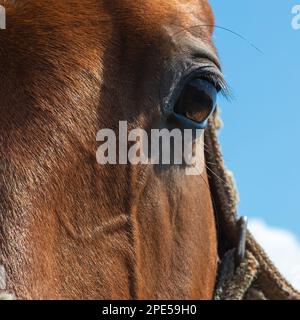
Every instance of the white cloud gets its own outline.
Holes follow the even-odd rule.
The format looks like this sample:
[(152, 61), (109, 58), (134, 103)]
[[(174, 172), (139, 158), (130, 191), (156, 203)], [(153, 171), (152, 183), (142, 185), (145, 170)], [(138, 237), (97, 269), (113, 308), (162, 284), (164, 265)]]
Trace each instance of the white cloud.
[(282, 273), (290, 282), (296, 288), (300, 291), (300, 242), (294, 234), (287, 230), (271, 227), (266, 224), (263, 220), (257, 219), (249, 219), (249, 230), (251, 231), (255, 238), (265, 250), (270, 258)]

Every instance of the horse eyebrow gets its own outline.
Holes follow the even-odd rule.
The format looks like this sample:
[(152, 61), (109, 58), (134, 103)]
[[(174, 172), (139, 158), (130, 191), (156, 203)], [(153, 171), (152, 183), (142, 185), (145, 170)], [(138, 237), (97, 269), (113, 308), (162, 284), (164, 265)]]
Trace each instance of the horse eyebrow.
[(209, 45), (207, 45), (203, 43), (201, 43), (201, 45), (194, 46), (191, 48), (192, 52), (191, 54), (192, 58), (197, 59), (206, 59), (210, 61), (215, 64), (215, 66), (220, 70), (218, 71), (222, 72), (221, 64), (217, 55), (215, 52), (215, 50)]

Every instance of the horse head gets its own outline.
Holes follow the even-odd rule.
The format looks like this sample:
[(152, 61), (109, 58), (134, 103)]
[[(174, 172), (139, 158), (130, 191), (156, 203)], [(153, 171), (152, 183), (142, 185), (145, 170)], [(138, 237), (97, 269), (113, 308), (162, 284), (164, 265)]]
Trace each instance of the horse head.
[[(148, 0), (142, 1), (124, 0), (108, 1), (104, 0), (24, 1), (0, 0), (0, 4), (6, 8), (6, 29), (0, 31), (0, 263), (5, 267), (8, 291), (14, 292), (18, 298), (69, 298), (208, 299), (213, 297), (217, 270), (217, 238), (213, 206), (205, 166), (200, 175), (186, 175), (184, 168), (171, 164), (163, 167), (152, 165), (115, 164), (99, 165), (96, 160), (97, 143), (96, 133), (103, 128), (118, 130), (119, 121), (127, 121), (128, 129), (141, 128), (148, 132), (153, 128), (165, 128), (174, 110), (184, 119), (194, 117), (197, 123), (205, 122), (212, 111), (210, 103), (203, 101), (203, 84), (218, 92), (222, 82), (219, 61), (212, 43), (213, 15), (207, 0)], [(201, 156), (204, 162), (204, 148)], [(182, 125), (175, 122), (174, 127)]]

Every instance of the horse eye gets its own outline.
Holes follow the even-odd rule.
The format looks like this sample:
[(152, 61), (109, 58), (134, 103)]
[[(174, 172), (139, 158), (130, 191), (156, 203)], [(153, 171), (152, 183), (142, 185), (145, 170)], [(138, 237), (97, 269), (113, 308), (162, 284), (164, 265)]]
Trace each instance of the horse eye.
[(184, 89), (175, 106), (174, 111), (178, 114), (205, 126), (206, 122), (209, 117), (213, 112), (216, 106), (217, 96), (218, 92), (216, 88), (211, 82), (201, 79), (194, 79), (187, 84)]

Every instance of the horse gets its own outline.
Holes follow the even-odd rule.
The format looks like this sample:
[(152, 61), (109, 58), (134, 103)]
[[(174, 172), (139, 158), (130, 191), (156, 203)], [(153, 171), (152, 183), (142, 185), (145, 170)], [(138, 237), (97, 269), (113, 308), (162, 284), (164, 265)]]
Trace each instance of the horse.
[[(223, 83), (220, 63), (212, 39), (214, 19), (208, 0), (146, 0), (142, 1), (124, 0), (64, 0), (60, 1), (0, 0), (0, 4), (6, 11), (6, 29), (0, 31), (0, 264), (5, 272), (6, 290), (19, 299), (212, 299), (216, 288), (219, 258), (217, 226), (208, 170), (205, 166), (200, 176), (185, 174), (184, 168), (171, 164), (166, 166), (121, 164), (99, 165), (96, 160), (97, 141), (95, 137), (99, 129), (106, 128), (117, 130), (119, 121), (127, 121), (128, 129), (141, 128), (148, 130), (167, 126), (171, 113), (180, 115), (180, 120), (194, 118), (193, 123), (206, 123), (214, 112), (208, 93), (203, 99), (203, 82), (210, 92), (220, 92)], [(203, 146), (202, 158), (208, 157)]]

